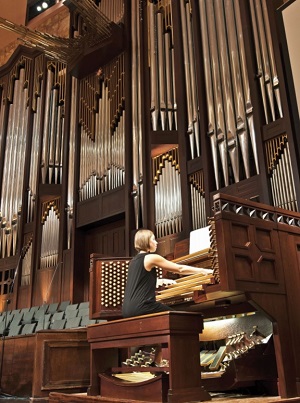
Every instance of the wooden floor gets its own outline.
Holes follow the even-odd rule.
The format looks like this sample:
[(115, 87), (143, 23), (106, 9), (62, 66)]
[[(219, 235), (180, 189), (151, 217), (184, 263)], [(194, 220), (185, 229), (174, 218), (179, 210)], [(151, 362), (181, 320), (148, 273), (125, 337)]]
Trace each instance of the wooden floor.
[[(287, 399), (283, 399), (279, 397), (261, 396), (249, 396), (237, 394), (212, 394), (212, 400), (209, 402), (216, 403), (282, 403), (300, 403), (300, 397), (298, 397)], [(73, 403), (77, 402), (96, 403), (103, 403), (116, 402), (116, 400), (110, 400), (104, 399), (100, 397), (89, 397), (85, 394), (77, 394), (69, 395), (56, 393), (52, 393), (55, 402), (64, 402)], [(0, 394), (0, 403), (27, 403), (34, 402), (34, 399), (22, 397), (9, 396)], [(138, 403), (135, 401), (125, 400), (119, 403)]]
[[(300, 403), (300, 397), (293, 398), (289, 399), (283, 399), (278, 396), (273, 397), (259, 396), (248, 396), (237, 394), (213, 394), (210, 402), (215, 403), (231, 403), (229, 402), (238, 403)], [(62, 395), (58, 393), (51, 393), (50, 402), (73, 403), (116, 403), (117, 401), (116, 399), (110, 399), (93, 396), (88, 397), (86, 394), (78, 394), (70, 396), (66, 395), (67, 394)], [(124, 400), (121, 402), (118, 400), (119, 403), (137, 403), (137, 400)], [(199, 402), (192, 402), (195, 403), (201, 403)]]
[(0, 403), (26, 403), (30, 401), (30, 399), (25, 397), (17, 397), (13, 396), (3, 395), (0, 394)]
[(220, 394), (212, 397), (212, 402), (216, 402), (217, 403), (221, 402), (224, 403), (232, 402), (237, 403), (296, 403), (300, 402), (300, 397), (298, 397), (290, 399), (283, 399), (278, 396), (279, 397), (254, 396), (252, 397), (235, 394), (229, 395), (231, 394)]

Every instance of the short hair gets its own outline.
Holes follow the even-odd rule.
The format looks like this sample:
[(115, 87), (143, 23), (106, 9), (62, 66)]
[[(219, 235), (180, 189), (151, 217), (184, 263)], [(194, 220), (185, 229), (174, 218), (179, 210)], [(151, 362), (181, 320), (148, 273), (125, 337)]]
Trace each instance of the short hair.
[(137, 231), (134, 238), (134, 246), (135, 248), (138, 252), (143, 251), (148, 251), (150, 248), (150, 238), (154, 235), (152, 231), (147, 229), (141, 229)]

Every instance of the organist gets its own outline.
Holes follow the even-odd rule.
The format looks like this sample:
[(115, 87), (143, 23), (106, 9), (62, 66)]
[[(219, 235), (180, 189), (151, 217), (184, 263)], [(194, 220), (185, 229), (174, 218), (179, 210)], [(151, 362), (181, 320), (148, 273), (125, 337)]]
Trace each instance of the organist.
[[(127, 280), (122, 310), (122, 314), (124, 318), (173, 310), (169, 306), (157, 301), (156, 300), (156, 289), (157, 277), (156, 268), (160, 268), (166, 271), (181, 275), (190, 275), (194, 274), (205, 275), (212, 275), (213, 270), (189, 266), (175, 263), (167, 260), (155, 252), (158, 244), (152, 231), (145, 229), (139, 229), (135, 235), (134, 242), (134, 246), (138, 253), (129, 264)], [(161, 352), (160, 348), (156, 348), (156, 353), (154, 359), (153, 364), (159, 366), (161, 361)]]

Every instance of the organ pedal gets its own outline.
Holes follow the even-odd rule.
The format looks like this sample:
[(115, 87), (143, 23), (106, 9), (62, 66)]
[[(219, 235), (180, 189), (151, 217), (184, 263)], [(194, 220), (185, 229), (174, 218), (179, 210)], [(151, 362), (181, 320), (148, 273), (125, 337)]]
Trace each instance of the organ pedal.
[(203, 369), (201, 376), (205, 379), (212, 377), (221, 377), (225, 372), (226, 368), (230, 363), (232, 361), (240, 358), (250, 350), (255, 348), (256, 345), (261, 344), (264, 338), (265, 338), (263, 334), (259, 332), (255, 325), (253, 331), (248, 338), (244, 332), (231, 335), (229, 335), (225, 341), (225, 345), (218, 348), (218, 350), (202, 350), (200, 353), (200, 362)]

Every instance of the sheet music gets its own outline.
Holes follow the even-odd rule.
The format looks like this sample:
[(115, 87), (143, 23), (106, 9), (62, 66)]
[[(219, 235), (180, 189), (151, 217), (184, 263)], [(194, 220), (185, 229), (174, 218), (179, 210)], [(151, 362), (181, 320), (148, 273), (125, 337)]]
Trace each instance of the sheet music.
[(209, 226), (207, 226), (190, 232), (190, 237), (189, 254), (190, 254), (206, 249), (210, 247), (210, 241)]

